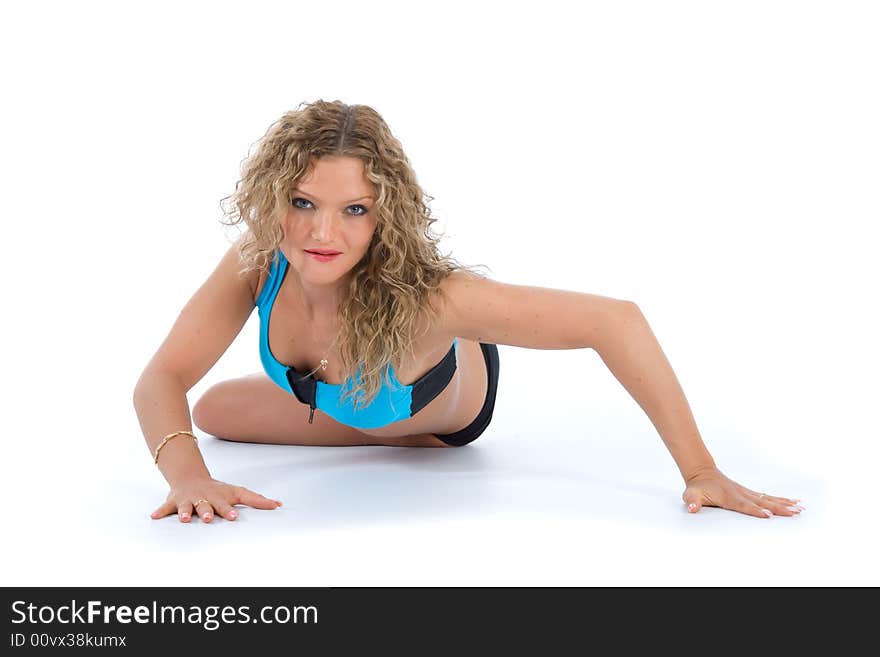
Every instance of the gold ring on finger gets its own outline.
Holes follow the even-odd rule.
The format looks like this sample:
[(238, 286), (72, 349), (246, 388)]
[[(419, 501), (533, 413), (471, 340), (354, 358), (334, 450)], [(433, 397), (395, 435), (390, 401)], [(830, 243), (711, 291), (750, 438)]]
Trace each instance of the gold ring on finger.
[(762, 493), (761, 493), (759, 497), (759, 499), (764, 498), (766, 494)]
[(198, 499), (194, 504), (196, 507), (201, 503), (203, 502), (207, 504), (208, 504), (208, 501), (205, 499)]

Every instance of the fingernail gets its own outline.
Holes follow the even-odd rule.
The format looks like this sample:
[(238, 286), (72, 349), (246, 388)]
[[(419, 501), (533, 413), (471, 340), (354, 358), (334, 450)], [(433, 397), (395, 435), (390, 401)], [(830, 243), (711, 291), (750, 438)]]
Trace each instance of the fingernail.
[(688, 504), (688, 509), (692, 511), (696, 506), (695, 503), (692, 503)]
[(229, 516), (233, 518), (237, 517), (237, 512), (233, 510), (231, 512), (230, 510)]
[(206, 521), (210, 519), (210, 515), (206, 513), (203, 517)]
[(762, 509), (762, 512), (768, 517), (773, 515), (771, 511), (767, 509)]
[(278, 506), (282, 506), (282, 502), (276, 500), (277, 507)]
[(180, 515), (182, 519), (188, 519), (190, 514), (184, 513)]

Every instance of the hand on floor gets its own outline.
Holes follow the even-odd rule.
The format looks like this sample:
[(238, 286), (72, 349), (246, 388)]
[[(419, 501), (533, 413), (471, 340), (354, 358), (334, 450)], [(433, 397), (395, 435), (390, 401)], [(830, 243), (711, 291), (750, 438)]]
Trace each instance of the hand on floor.
[(267, 498), (262, 495), (241, 486), (236, 486), (208, 477), (199, 477), (184, 481), (172, 487), (164, 503), (151, 514), (151, 518), (158, 519), (177, 513), (180, 522), (188, 523), (194, 513), (206, 523), (213, 521), (215, 513), (228, 520), (235, 520), (239, 513), (232, 507), (239, 504), (250, 506), (257, 509), (271, 510), (280, 507), (282, 502)]
[(686, 480), (686, 488), (682, 497), (690, 513), (697, 513), (702, 506), (715, 506), (762, 518), (770, 517), (771, 515), (794, 516), (806, 508), (798, 504), (799, 500), (769, 495), (753, 491), (728, 478), (717, 469), (707, 469), (694, 474)]

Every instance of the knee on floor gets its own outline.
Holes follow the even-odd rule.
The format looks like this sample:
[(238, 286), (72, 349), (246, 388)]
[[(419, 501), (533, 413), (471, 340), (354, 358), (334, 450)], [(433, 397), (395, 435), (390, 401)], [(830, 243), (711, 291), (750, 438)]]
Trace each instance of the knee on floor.
[(210, 387), (199, 399), (193, 407), (191, 412), (193, 424), (203, 431), (212, 435), (216, 435), (218, 427), (224, 423), (224, 418), (230, 414), (236, 412), (235, 407), (237, 401), (234, 395), (229, 394), (222, 382)]

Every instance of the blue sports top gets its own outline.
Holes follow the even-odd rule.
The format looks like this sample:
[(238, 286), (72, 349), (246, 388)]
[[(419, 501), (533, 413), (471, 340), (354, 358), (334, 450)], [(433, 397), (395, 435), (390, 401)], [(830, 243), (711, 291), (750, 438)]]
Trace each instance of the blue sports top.
[[(315, 379), (312, 373), (304, 377), (294, 367), (281, 364), (271, 352), (268, 334), (269, 321), (276, 296), (290, 265), (281, 251), (276, 249), (267, 278), (256, 302), (260, 319), (260, 357), (264, 369), (272, 381), (287, 392), (291, 392), (302, 403), (310, 405), (309, 423), (312, 423), (315, 407), (339, 422), (357, 428), (377, 428), (413, 416), (441, 393), (448, 384), (455, 372), (457, 360), (458, 340), (454, 338), (453, 345), (441, 361), (423, 376), (412, 384), (404, 385), (398, 380), (390, 363), (387, 367), (393, 386), (389, 386), (383, 375), (383, 385), (370, 405), (356, 410), (352, 397), (343, 405), (339, 401), (345, 392), (353, 387), (351, 377), (342, 384), (331, 384)], [(359, 364), (356, 375), (360, 382), (361, 368)]]

